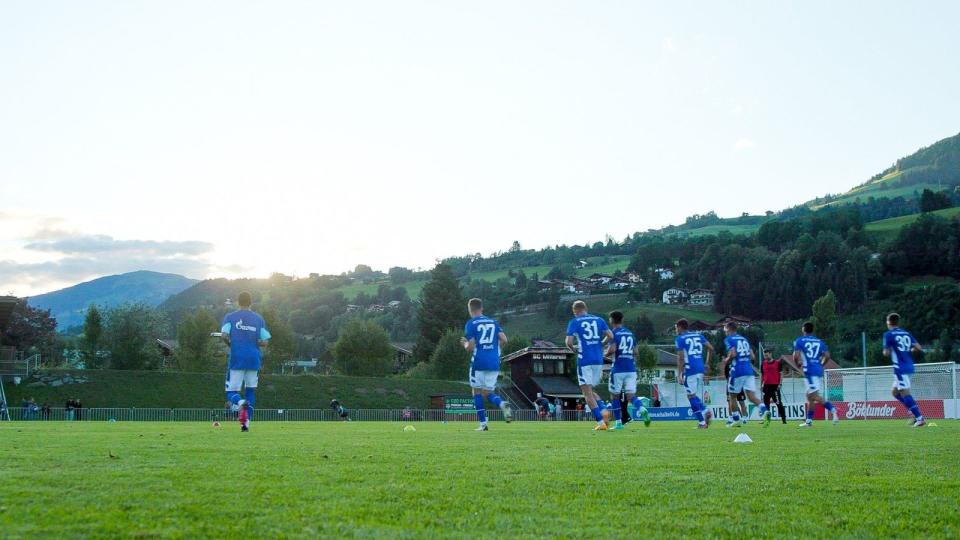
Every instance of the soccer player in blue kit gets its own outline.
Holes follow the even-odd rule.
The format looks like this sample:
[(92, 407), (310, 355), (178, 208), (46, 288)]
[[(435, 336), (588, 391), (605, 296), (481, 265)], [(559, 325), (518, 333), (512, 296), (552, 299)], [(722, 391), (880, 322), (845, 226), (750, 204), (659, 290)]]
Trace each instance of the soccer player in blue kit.
[(807, 395), (806, 418), (800, 427), (810, 427), (813, 422), (814, 410), (816, 403), (822, 403), (825, 409), (832, 414), (832, 420), (835, 425), (839, 422), (837, 411), (831, 402), (822, 396), (824, 370), (823, 365), (830, 357), (829, 350), (825, 342), (813, 335), (814, 327), (813, 322), (805, 322), (802, 326), (803, 335), (795, 340), (793, 354), (795, 363), (802, 366), (803, 374), (807, 384), (806, 397)]
[(623, 315), (621, 311), (614, 311), (609, 314), (609, 320), (613, 338), (609, 343), (608, 354), (613, 355), (614, 361), (610, 374), (609, 387), (611, 398), (611, 405), (615, 421), (614, 430), (623, 430), (620, 394), (624, 393), (626, 398), (634, 407), (635, 415), (641, 417), (645, 426), (649, 427), (651, 422), (648, 410), (643, 405), (642, 401), (636, 396), (638, 375), (635, 361), (636, 341), (633, 333), (622, 325)]
[[(253, 413), (255, 390), (258, 385), (258, 375), (262, 361), (260, 346), (265, 345), (271, 336), (262, 317), (251, 310), (252, 300), (250, 293), (242, 291), (238, 297), (239, 310), (227, 314), (224, 318), (221, 330), (221, 338), (230, 346), (229, 363), (225, 385), (227, 401), (239, 408), (239, 420), (241, 424), (241, 431), (249, 432), (249, 421)], [(244, 389), (244, 399), (240, 398), (241, 385)]]
[(468, 310), (471, 317), (465, 325), (462, 342), (466, 350), (471, 353), (471, 362), (469, 376), (475, 407), (480, 424), (476, 431), (488, 431), (485, 404), (485, 398), (503, 411), (505, 421), (509, 423), (513, 416), (508, 403), (495, 393), (497, 381), (500, 371), (500, 348), (507, 343), (507, 338), (497, 321), (483, 315), (482, 301), (478, 298), (473, 298), (468, 301)]
[(676, 336), (675, 343), (677, 351), (678, 372), (680, 376), (680, 382), (684, 387), (692, 410), (698, 421), (698, 428), (704, 429), (709, 426), (712, 418), (712, 412), (705, 406), (700, 398), (704, 393), (704, 374), (714, 348), (702, 334), (689, 331), (689, 322), (685, 319), (679, 319), (675, 325)]
[(911, 383), (911, 376), (914, 372), (914, 364), (913, 353), (923, 352), (920, 345), (916, 339), (908, 332), (899, 327), (900, 317), (897, 313), (890, 313), (886, 319), (888, 330), (883, 336), (883, 354), (891, 359), (894, 370), (894, 378), (892, 396), (908, 408), (915, 418), (912, 427), (923, 427), (927, 424), (915, 400), (910, 393)]
[(578, 383), (597, 423), (595, 430), (607, 430), (607, 425), (603, 418), (602, 410), (608, 407), (594, 390), (600, 382), (602, 376), (604, 359), (604, 341), (613, 340), (613, 335), (604, 318), (588, 313), (586, 303), (578, 299), (572, 306), (574, 318), (569, 321), (566, 333), (566, 345), (577, 354), (577, 369)]
[[(764, 427), (770, 426), (770, 414), (766, 406), (762, 402), (757, 392), (756, 385), (755, 371), (753, 365), (755, 355), (748, 340), (737, 333), (737, 323), (730, 321), (724, 326), (726, 337), (724, 343), (728, 351), (724, 363), (734, 362), (728, 384), (728, 403), (731, 411), (737, 411), (737, 394), (743, 391), (751, 402), (758, 407)], [(733, 423), (727, 425), (735, 425), (740, 419), (740, 412), (732, 412)], [(743, 418), (744, 425), (748, 419)]]

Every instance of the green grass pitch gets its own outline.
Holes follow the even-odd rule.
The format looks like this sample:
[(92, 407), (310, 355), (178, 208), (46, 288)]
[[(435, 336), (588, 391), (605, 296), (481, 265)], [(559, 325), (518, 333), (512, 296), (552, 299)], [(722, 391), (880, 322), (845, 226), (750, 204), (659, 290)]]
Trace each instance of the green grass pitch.
[(960, 536), (960, 464), (960, 421), (937, 420), (935, 427), (911, 429), (905, 421), (848, 421), (836, 427), (822, 422), (805, 431), (791, 424), (745, 427), (753, 444), (732, 444), (736, 431), (716, 424), (705, 432), (686, 422), (630, 426), (622, 432), (593, 432), (589, 422), (491, 424), (491, 432), (473, 432), (473, 422), (416, 423), (416, 432), (404, 432), (400, 423), (253, 423), (252, 433), (241, 433), (233, 422), (217, 430), (208, 424), (184, 423), (0, 422), (0, 538), (152, 537), (213, 538), (346, 537), (369, 538), (672, 538), (750, 537), (755, 538), (955, 538)]

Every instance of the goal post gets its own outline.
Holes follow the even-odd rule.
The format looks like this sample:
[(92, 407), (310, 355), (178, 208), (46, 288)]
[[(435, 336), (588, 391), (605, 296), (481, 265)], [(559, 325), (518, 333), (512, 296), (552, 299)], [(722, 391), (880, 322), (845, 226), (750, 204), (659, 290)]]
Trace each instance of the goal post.
[[(894, 378), (892, 365), (875, 367), (832, 369), (825, 372), (824, 382), (826, 397), (836, 405), (842, 419), (849, 419), (912, 418), (909, 410), (894, 398), (891, 392)], [(926, 418), (958, 418), (957, 381), (958, 365), (952, 362), (915, 364), (915, 373), (911, 375), (911, 393)]]

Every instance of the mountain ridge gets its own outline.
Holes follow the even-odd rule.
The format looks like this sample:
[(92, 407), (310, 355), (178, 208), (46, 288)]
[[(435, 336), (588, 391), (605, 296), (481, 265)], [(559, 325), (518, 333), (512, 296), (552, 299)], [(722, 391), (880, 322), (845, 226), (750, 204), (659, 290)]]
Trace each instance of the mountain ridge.
[(28, 298), (28, 304), (35, 308), (49, 309), (57, 321), (58, 327), (62, 330), (82, 323), (85, 312), (90, 305), (109, 308), (125, 303), (141, 303), (154, 307), (159, 305), (168, 298), (187, 289), (200, 281), (176, 274), (158, 272), (147, 270), (140, 270), (121, 274), (104, 276), (68, 287)]

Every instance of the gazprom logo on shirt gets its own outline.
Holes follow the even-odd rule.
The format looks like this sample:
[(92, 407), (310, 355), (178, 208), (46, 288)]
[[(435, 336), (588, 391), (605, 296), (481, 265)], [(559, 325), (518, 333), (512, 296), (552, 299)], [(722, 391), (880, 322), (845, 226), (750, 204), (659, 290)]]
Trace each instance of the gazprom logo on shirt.
[(254, 332), (257, 330), (256, 327), (244, 325), (242, 319), (239, 319), (235, 325), (235, 327), (239, 330), (249, 331)]

